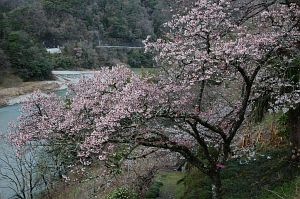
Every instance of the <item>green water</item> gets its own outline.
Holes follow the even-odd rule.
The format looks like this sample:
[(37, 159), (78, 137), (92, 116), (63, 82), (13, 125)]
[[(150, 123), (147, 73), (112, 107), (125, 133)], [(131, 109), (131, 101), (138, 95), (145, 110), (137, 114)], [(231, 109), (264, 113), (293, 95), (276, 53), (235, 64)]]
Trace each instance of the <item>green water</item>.
[(9, 122), (14, 121), (16, 120), (20, 113), (20, 105), (18, 104), (14, 105), (1, 108), (0, 109), (0, 132), (2, 133), (6, 133), (8, 126)]
[[(8, 106), (0, 108), (0, 134), (6, 134), (7, 132), (8, 127), (10, 122), (15, 122), (20, 114), (20, 110), (21, 106), (20, 104), (16, 104), (14, 105)], [(66, 89), (61, 90), (55, 91), (56, 94), (60, 96), (64, 96), (66, 92)], [(0, 142), (1, 144), (1, 140)]]

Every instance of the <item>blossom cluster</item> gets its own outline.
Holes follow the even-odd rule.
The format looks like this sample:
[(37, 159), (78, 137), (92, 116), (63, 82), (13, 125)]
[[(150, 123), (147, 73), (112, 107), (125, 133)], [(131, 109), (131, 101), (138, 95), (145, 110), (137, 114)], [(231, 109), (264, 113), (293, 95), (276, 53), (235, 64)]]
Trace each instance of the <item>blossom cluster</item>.
[[(171, 29), (164, 39), (159, 39), (155, 42), (145, 41), (146, 50), (157, 53), (156, 60), (162, 69), (157, 76), (141, 77), (124, 66), (118, 66), (110, 68), (103, 68), (91, 78), (83, 77), (78, 83), (69, 86), (69, 95), (64, 99), (53, 94), (45, 96), (38, 92), (34, 93), (23, 106), (23, 110), (17, 125), (12, 128), (11, 141), (20, 148), (34, 141), (48, 142), (53, 141), (63, 144), (73, 144), (79, 157), (84, 159), (95, 156), (102, 160), (106, 159), (108, 154), (112, 152), (115, 144), (122, 143), (169, 149), (182, 154), (187, 158), (191, 158), (193, 154), (192, 148), (196, 145), (201, 145), (206, 151), (206, 158), (211, 162), (223, 163), (223, 159), (219, 160), (223, 153), (229, 153), (226, 147), (233, 139), (250, 109), (252, 100), (260, 96), (259, 88), (268, 86), (273, 94), (277, 96), (281, 103), (289, 102), (289, 108), (295, 103), (299, 103), (299, 92), (294, 90), (295, 95), (285, 93), (281, 96), (275, 89), (281, 82), (273, 76), (272, 58), (278, 56), (280, 49), (286, 49), (292, 52), (298, 49), (293, 48), (300, 37), (297, 25), (300, 14), (299, 9), (296, 5), (288, 6), (275, 2), (251, 17), (243, 16), (243, 10), (228, 0), (213, 1), (207, 0), (198, 0), (190, 11), (184, 15), (177, 15), (165, 25)], [(211, 157), (209, 147), (217, 149), (219, 157)], [(287, 83), (285, 79), (283, 84)]]

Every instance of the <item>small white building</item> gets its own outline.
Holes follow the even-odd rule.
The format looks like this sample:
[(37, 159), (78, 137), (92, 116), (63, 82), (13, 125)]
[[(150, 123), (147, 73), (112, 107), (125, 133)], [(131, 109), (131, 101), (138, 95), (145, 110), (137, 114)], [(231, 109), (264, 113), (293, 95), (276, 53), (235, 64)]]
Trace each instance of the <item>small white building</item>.
[(59, 46), (56, 48), (46, 48), (46, 51), (51, 54), (61, 54), (62, 52), (60, 47)]

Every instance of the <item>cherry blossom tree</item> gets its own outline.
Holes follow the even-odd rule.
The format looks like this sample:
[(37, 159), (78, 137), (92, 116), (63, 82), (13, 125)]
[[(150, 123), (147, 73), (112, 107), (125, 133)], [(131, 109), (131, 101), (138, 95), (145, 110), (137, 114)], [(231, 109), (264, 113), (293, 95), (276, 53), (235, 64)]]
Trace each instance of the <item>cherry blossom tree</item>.
[(279, 84), (289, 85), (289, 80), (280, 75), (278, 79), (273, 78), (274, 69), (273, 64), (275, 59), (280, 62), (279, 66), (283, 69), (293, 57), (278, 59), (279, 51), (285, 49), (297, 53), (295, 42), (299, 41), (300, 34), (297, 29), (300, 15), (299, 8), (294, 4), (285, 5), (277, 1), (259, 3), (255, 6), (236, 2), (224, 0), (216, 1), (198, 0), (191, 9), (183, 15), (176, 15), (166, 25), (170, 30), (165, 37), (154, 42), (149, 42), (150, 38), (145, 41), (146, 49), (157, 54), (156, 59), (162, 70), (156, 75), (140, 76), (123, 66), (102, 69), (92, 78), (83, 78), (76, 84), (69, 87), (69, 95), (64, 99), (53, 94), (46, 96), (38, 92), (34, 93), (23, 106), (22, 114), (19, 119), (19, 123), (12, 128), (11, 141), (20, 148), (26, 148), (28, 143), (46, 144), (50, 142), (68, 149), (64, 153), (76, 154), (84, 164), (91, 164), (95, 159), (106, 160), (120, 144), (130, 151), (138, 146), (148, 147), (150, 151), (157, 148), (179, 153), (191, 164), (210, 177), (212, 184), (212, 198), (222, 198), (222, 190), (220, 174), (227, 161), (236, 149), (234, 142), (245, 119), (251, 113), (253, 102), (263, 94), (262, 84), (267, 85), (278, 101), (273, 108), (293, 109), (295, 103), (299, 103), (299, 82), (290, 93), (275, 92)]

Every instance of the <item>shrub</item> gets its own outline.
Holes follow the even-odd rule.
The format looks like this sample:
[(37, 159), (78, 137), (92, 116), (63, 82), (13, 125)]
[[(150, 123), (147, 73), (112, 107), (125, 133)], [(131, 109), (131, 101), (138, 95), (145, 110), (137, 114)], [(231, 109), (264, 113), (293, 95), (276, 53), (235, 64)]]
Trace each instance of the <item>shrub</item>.
[(136, 192), (129, 188), (125, 187), (121, 187), (116, 189), (107, 196), (106, 199), (138, 199), (138, 196)]
[(47, 55), (46, 50), (41, 46), (39, 46), (37, 42), (25, 32), (21, 31), (17, 31), (9, 33), (6, 43), (6, 52), (10, 60), (12, 68), (16, 74), (20, 76), (24, 80), (39, 80), (50, 79), (51, 75), (52, 65), (50, 60)]
[(74, 58), (70, 56), (58, 55), (59, 56), (55, 55), (53, 57), (53, 67), (56, 69), (69, 69), (74, 67), (75, 66), (75, 62)]
[(153, 67), (154, 63), (153, 60), (153, 56), (149, 53), (145, 53), (139, 50), (134, 50), (129, 53), (128, 54), (128, 65), (129, 65), (134, 68), (147, 67)]
[(163, 187), (163, 183), (159, 182), (157, 182), (157, 181), (153, 183), (150, 187), (145, 196), (145, 198), (151, 199), (152, 198), (157, 198), (159, 196), (160, 188), (162, 185)]

